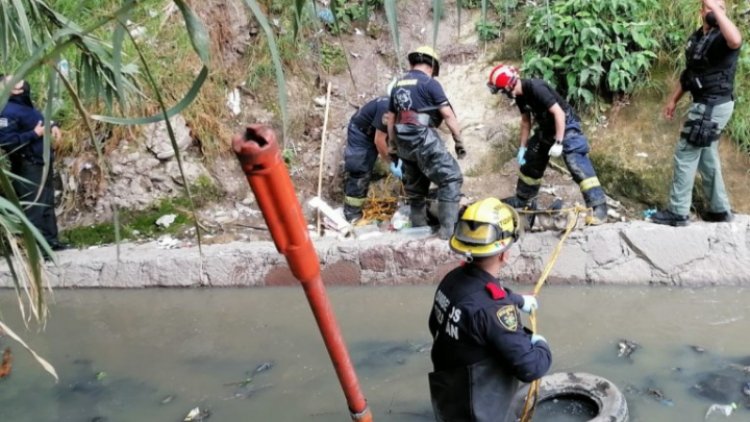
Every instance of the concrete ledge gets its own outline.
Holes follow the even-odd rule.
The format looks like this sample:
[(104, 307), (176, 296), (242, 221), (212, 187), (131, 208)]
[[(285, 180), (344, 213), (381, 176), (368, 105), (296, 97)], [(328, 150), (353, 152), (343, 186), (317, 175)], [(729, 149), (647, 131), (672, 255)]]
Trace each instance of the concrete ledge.
[[(687, 227), (673, 228), (640, 221), (589, 227), (571, 234), (549, 279), (550, 284), (593, 284), (701, 286), (714, 285), (750, 286), (750, 216), (738, 215), (733, 223), (694, 223)], [(266, 286), (297, 285), (283, 258), (271, 242), (235, 243), (204, 246), (202, 260), (197, 248), (160, 250), (155, 243), (122, 245), (118, 263), (115, 246), (78, 251), (65, 251), (59, 254), (59, 266), (47, 266), (51, 287), (110, 287), (114, 288), (212, 286)], [(435, 238), (418, 238), (395, 234), (385, 234), (374, 239), (337, 241), (325, 239), (316, 243), (325, 284), (369, 285), (434, 284), (448, 271), (460, 263), (460, 258), (450, 251), (446, 242)], [(535, 283), (559, 238), (558, 232), (527, 233), (512, 253), (511, 264), (502, 275), (504, 279), (520, 283)], [(0, 287), (12, 287), (10, 275), (4, 264), (0, 269)]]

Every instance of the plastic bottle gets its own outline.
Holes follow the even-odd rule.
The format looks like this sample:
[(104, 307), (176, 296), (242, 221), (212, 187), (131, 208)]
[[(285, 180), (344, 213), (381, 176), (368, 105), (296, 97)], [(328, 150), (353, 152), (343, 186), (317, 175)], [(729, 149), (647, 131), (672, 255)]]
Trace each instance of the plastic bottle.
[(737, 409), (737, 405), (734, 402), (726, 405), (716, 404), (712, 404), (709, 408), (704, 418), (707, 419), (713, 414), (717, 414), (722, 415), (727, 417), (731, 415), (733, 411)]

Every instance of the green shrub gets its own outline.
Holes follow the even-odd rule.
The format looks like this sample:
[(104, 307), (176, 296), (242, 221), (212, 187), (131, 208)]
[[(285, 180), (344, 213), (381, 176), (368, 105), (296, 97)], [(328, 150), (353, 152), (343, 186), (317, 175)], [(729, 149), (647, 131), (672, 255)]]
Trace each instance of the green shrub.
[(321, 62), (322, 67), (330, 74), (337, 74), (346, 70), (347, 63), (345, 53), (341, 47), (337, 45), (324, 42), (322, 43), (320, 48)]
[(659, 45), (654, 35), (655, 25), (646, 15), (656, 9), (657, 3), (653, 0), (559, 0), (549, 4), (549, 8), (536, 8), (530, 14), (527, 20), (523, 71), (528, 75), (541, 77), (547, 80), (572, 102), (585, 105), (592, 104), (599, 95), (609, 97), (632, 93), (646, 77), (656, 56), (654, 51)]
[(501, 33), (501, 24), (499, 23), (490, 21), (490, 20), (483, 19), (478, 21), (475, 26), (478, 36), (479, 40), (484, 41), (488, 41), (499, 38)]
[(330, 4), (333, 13), (335, 17), (338, 31), (345, 32), (349, 32), (352, 28), (352, 24), (356, 22), (365, 23), (368, 21), (371, 14), (376, 8), (382, 8), (383, 4), (383, 0), (358, 0), (354, 1), (348, 0), (332, 0)]

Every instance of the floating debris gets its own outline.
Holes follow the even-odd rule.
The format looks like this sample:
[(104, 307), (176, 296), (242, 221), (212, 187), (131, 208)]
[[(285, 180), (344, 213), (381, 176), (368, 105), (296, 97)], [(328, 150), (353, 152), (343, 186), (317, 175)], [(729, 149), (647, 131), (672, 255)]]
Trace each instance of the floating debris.
[(2, 357), (2, 360), (0, 364), (0, 378), (6, 377), (11, 374), (12, 366), (12, 357), (11, 350), (9, 347), (4, 350)]
[(210, 416), (210, 412), (207, 408), (202, 410), (198, 407), (192, 408), (183, 420), (183, 422), (201, 422), (207, 420)]
[(622, 357), (629, 358), (634, 352), (640, 348), (640, 345), (634, 342), (630, 341), (626, 339), (621, 339), (618, 343), (618, 357)]
[(742, 392), (746, 397), (750, 397), (750, 382), (746, 382), (742, 387)]
[(252, 373), (256, 374), (267, 371), (273, 368), (275, 364), (274, 363), (273, 361), (267, 361), (258, 365)]
[(690, 348), (695, 352), (699, 354), (701, 354), (705, 353), (706, 350), (703, 347), (695, 345), (690, 345)]
[(169, 404), (170, 403), (174, 400), (175, 396), (173, 395), (169, 395), (165, 397), (159, 402), (163, 405)]
[(661, 390), (653, 388), (648, 388), (646, 394), (661, 404), (666, 406), (673, 407), (674, 405), (673, 401), (665, 396)]
[(735, 403), (731, 403), (726, 405), (716, 404), (712, 404), (709, 408), (705, 415), (705, 419), (707, 419), (713, 414), (717, 414), (729, 417), (733, 412), (733, 411), (737, 409), (737, 405)]

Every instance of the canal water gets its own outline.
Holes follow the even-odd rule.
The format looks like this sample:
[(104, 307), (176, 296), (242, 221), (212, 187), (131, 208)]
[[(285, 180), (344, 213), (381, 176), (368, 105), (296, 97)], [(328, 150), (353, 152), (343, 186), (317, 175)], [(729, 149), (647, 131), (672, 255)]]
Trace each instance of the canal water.
[[(209, 409), (212, 421), (348, 421), (345, 401), (301, 288), (265, 288), (261, 289), (179, 290), (92, 290), (56, 291), (46, 332), (24, 332), (31, 345), (55, 365), (62, 379), (57, 385), (30, 357), (7, 338), (0, 338), (0, 347), (12, 346), (14, 356), (12, 376), (0, 381), (0, 422), (182, 421), (191, 408)], [(616, 383), (628, 398), (632, 421), (702, 421), (711, 403), (733, 400), (740, 406), (730, 420), (750, 421), (750, 412), (740, 386), (749, 379), (750, 290), (734, 288), (689, 289), (564, 286), (545, 286), (540, 297), (539, 328), (553, 349), (553, 371), (582, 371), (602, 376)], [(376, 421), (432, 421), (426, 375), (431, 370), (427, 317), (435, 287), (431, 286), (330, 288), (329, 293)], [(1, 291), (0, 304), (6, 322), (23, 333), (12, 291)], [(627, 358), (618, 354), (618, 344), (624, 338), (641, 346)]]

